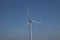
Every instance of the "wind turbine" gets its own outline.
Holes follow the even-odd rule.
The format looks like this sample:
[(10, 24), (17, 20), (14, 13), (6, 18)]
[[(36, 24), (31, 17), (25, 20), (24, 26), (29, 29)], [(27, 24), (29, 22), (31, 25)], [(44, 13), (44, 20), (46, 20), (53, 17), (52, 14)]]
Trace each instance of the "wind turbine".
[(30, 40), (32, 40), (32, 23), (35, 23), (42, 24), (39, 22), (31, 19), (29, 10), (27, 10), (28, 16), (28, 22), (22, 27), (25, 28), (29, 23), (30, 27)]
[[(39, 22), (35, 20), (34, 20), (30, 17), (30, 13), (28, 9), (27, 11), (28, 17), (27, 16), (28, 21), (21, 29), (23, 28), (23, 29), (28, 25), (30, 25), (30, 31), (29, 31), (30, 33), (29, 38), (30, 36), (30, 40), (32, 40), (32, 23), (43, 24)], [(17, 34), (20, 30), (20, 28), (17, 32)]]

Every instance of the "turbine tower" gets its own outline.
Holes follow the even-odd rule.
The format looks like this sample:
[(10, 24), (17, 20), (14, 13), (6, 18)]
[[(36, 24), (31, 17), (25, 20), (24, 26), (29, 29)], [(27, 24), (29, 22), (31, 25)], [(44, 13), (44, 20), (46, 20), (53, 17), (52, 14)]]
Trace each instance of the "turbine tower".
[(28, 21), (30, 25), (30, 40), (32, 40), (32, 22), (31, 18), (29, 14), (29, 10), (27, 10), (28, 16)]

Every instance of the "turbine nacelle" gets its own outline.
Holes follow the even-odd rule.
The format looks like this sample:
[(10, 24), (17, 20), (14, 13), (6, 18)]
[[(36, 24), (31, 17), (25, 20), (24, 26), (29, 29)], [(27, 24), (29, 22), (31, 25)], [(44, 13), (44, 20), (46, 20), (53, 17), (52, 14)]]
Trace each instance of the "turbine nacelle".
[(29, 20), (30, 23), (33, 21)]
[(29, 24), (30, 23), (32, 23), (32, 21), (30, 17), (28, 19)]

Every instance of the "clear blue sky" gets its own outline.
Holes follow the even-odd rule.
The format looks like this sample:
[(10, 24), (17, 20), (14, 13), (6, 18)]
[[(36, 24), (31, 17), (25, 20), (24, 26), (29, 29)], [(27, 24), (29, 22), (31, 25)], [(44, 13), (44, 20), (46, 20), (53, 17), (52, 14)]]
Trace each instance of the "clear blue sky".
[[(27, 10), (28, 8), (30, 12), (30, 16), (35, 20), (42, 22), (44, 24), (35, 24), (34, 22), (33, 27), (33, 40), (60, 40), (60, 0), (0, 0), (0, 40), (23, 40), (24, 33), (23, 30), (20, 32), (19, 36), (17, 35), (12, 35), (16, 33), (16, 31), (7, 31), (10, 29), (20, 29), (18, 28), (23, 27), (21, 26), (28, 21), (26, 21), (27, 19)], [(29, 35), (28, 28), (26, 28), (27, 30), (26, 31), (27, 35), (26, 38), (28, 38), (28, 33)], [(27, 27), (29, 27), (28, 25)]]

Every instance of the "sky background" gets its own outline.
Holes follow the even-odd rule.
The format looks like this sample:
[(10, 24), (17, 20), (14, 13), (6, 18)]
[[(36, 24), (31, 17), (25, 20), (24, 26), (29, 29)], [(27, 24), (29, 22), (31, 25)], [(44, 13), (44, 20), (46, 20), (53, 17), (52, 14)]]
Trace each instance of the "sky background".
[(25, 32), (24, 31), (22, 28), (21, 31), (17, 32), (17, 30), (21, 28), (27, 21), (27, 15), (28, 17), (27, 13), (27, 9), (29, 9), (31, 18), (38, 21), (43, 23), (44, 24), (39, 24), (33, 23), (33, 40), (60, 40), (60, 0), (0, 0), (0, 40), (29, 40), (29, 26), (26, 27)]

